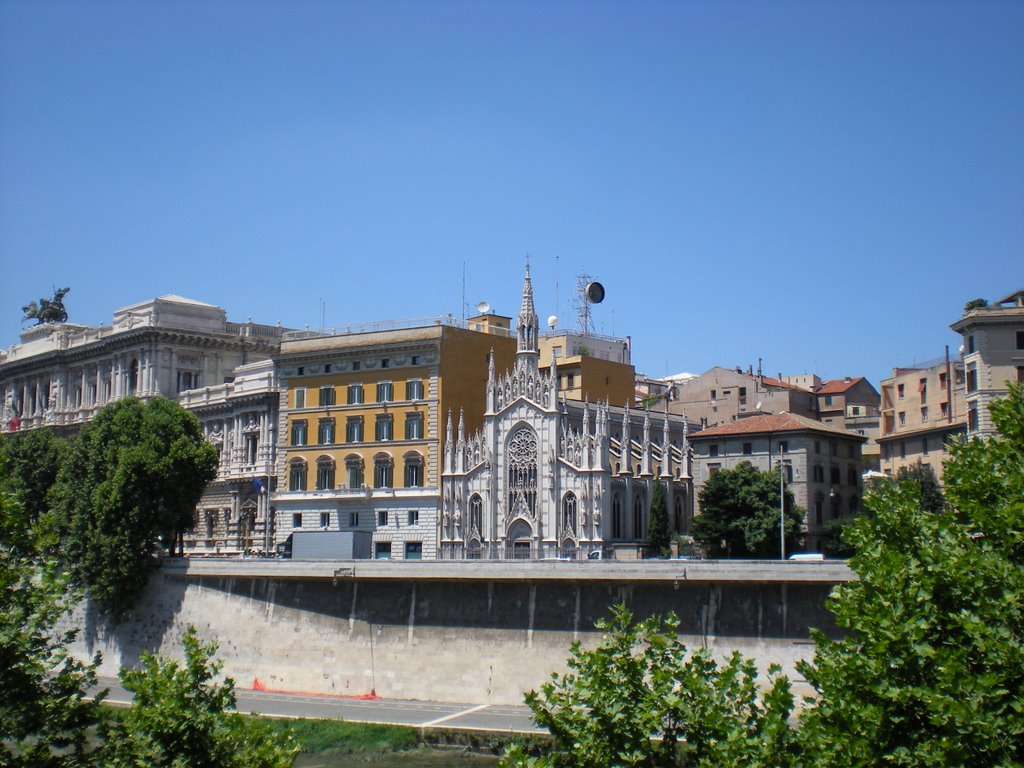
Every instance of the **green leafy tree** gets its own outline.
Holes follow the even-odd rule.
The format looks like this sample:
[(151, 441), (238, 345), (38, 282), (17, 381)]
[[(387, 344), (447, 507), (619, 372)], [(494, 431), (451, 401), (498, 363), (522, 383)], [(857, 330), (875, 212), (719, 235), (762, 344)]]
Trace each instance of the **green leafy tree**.
[[(712, 474), (699, 493), (700, 514), (693, 521), (693, 536), (711, 556), (765, 557), (777, 557), (779, 553), (779, 529), (780, 517), (779, 492), (780, 478), (778, 470), (770, 472), (761, 472), (748, 462), (742, 462), (731, 470), (721, 470)], [(787, 488), (785, 492), (784, 515), (787, 552), (795, 551), (798, 541), (799, 527), (805, 513), (796, 504), (792, 493)]]
[(234, 712), (236, 702), (233, 682), (230, 678), (217, 682), (222, 665), (214, 659), (216, 644), (202, 644), (194, 627), (189, 627), (183, 638), (185, 658), (182, 664), (148, 652), (142, 654), (139, 669), (123, 669), (120, 676), (125, 688), (134, 694), (133, 705), (120, 720), (108, 725), (104, 733), (107, 744), (106, 765), (112, 768), (134, 768), (138, 766), (177, 768), (200, 766), (207, 768), (288, 768), (293, 763), (297, 750), (289, 738), (276, 735), (268, 726)]
[(931, 466), (918, 461), (916, 464), (900, 467), (895, 474), (895, 481), (900, 482), (909, 482), (914, 484), (919, 488), (920, 498), (919, 504), (925, 512), (938, 513), (945, 509), (946, 501), (940, 484)]
[(70, 656), (66, 647), (74, 640), (77, 630), (57, 632), (56, 625), (75, 597), (66, 577), (53, 561), (39, 552), (37, 526), (27, 525), (16, 496), (8, 491), (7, 477), (0, 473), (0, 559), (0, 733), (0, 765), (11, 766), (66, 768), (101, 764), (96, 750), (89, 742), (90, 729), (102, 720), (101, 694), (91, 701), (84, 698), (86, 691), (96, 684), (95, 664), (84, 664)]
[(155, 565), (153, 554), (162, 546), (172, 553), (181, 532), (192, 525), (194, 509), (207, 484), (216, 477), (217, 451), (203, 439), (198, 419), (175, 403), (159, 398), (144, 403), (129, 397), (104, 408), (83, 429), (71, 447), (50, 496), (60, 524), (63, 554), (79, 582), (86, 586), (89, 593), (115, 621), (123, 617), (147, 583), (150, 569)]
[[(58, 437), (48, 427), (8, 436), (0, 441), (0, 464), (4, 465), (10, 488), (17, 498), (17, 514), (22, 514), (22, 524), (26, 530), (32, 527), (49, 512), (48, 494), (56, 479), (65, 453), (66, 441)], [(24, 537), (22, 541), (29, 541), (29, 537)], [(8, 514), (16, 514), (13, 510)]]
[(949, 510), (926, 511), (915, 483), (885, 484), (867, 498), (875, 514), (857, 521), (845, 534), (857, 552), (849, 564), (859, 578), (836, 589), (829, 604), (846, 636), (837, 641), (815, 634), (816, 655), (800, 669), (817, 693), (803, 719), (800, 738), (818, 766), (1007, 766), (1024, 764), (1024, 390), (1014, 383), (1007, 398), (991, 406), (993, 420), (1002, 435), (988, 441), (975, 440), (953, 447), (944, 472)]
[(597, 647), (584, 650), (578, 642), (573, 645), (566, 675), (558, 676), (525, 696), (538, 724), (548, 729), (554, 738), (554, 749), (540, 758), (532, 758), (515, 748), (504, 761), (505, 766), (557, 766), (561, 768), (601, 768), (613, 766), (786, 766), (792, 764), (795, 746), (789, 719), (793, 704), (788, 680), (772, 670), (769, 684), (762, 694), (754, 664), (736, 653), (720, 666), (705, 648), (690, 654), (675, 635), (676, 617), (670, 614), (665, 621), (654, 616), (636, 624), (625, 606), (616, 606), (610, 620), (596, 623), (602, 637)]
[(648, 545), (650, 553), (657, 556), (666, 556), (669, 550), (670, 538), (667, 506), (664, 485), (659, 481), (655, 481), (652, 496), (649, 513), (648, 540)]

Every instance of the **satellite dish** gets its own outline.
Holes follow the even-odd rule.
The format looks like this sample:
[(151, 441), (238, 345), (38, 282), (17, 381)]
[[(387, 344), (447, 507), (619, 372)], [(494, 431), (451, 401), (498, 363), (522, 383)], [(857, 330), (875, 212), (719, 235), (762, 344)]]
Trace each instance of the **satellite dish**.
[(762, 404), (759, 400), (756, 405), (756, 410), (759, 411), (762, 409)]
[(552, 315), (548, 317), (547, 322), (550, 329), (554, 330), (557, 324), (558, 319), (556, 315)]
[(477, 312), (482, 315), (490, 311), (491, 307), (487, 301), (480, 301), (476, 306)]
[(602, 284), (598, 282), (592, 282), (587, 285), (585, 290), (587, 300), (591, 303), (595, 304), (600, 303), (605, 299), (605, 290)]

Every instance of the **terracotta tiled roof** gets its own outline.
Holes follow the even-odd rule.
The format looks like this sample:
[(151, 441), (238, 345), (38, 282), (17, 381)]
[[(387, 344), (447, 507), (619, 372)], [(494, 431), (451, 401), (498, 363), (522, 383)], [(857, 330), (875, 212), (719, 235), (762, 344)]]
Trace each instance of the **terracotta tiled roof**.
[(829, 380), (823, 383), (816, 393), (820, 395), (839, 394), (848, 390), (860, 382), (864, 380), (864, 377), (855, 377), (857, 378)]
[(690, 434), (691, 441), (709, 437), (719, 437), (773, 433), (807, 431), (812, 431), (866, 440), (866, 438), (821, 422), (791, 413), (782, 413), (741, 418), (734, 422)]
[[(783, 381), (777, 378), (764, 376), (761, 380), (761, 382), (764, 386), (792, 390), (804, 392), (810, 392), (807, 389), (791, 383)], [(752, 380), (757, 378), (752, 376)]]

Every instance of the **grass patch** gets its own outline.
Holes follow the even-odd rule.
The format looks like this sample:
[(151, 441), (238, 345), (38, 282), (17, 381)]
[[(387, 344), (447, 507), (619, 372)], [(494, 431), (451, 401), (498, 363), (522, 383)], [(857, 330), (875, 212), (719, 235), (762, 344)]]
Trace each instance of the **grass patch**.
[(313, 754), (376, 754), (414, 750), (422, 744), (417, 730), (409, 727), (378, 725), (331, 720), (309, 719), (283, 720), (260, 717), (261, 722), (268, 725), (275, 733), (291, 736), (302, 752)]

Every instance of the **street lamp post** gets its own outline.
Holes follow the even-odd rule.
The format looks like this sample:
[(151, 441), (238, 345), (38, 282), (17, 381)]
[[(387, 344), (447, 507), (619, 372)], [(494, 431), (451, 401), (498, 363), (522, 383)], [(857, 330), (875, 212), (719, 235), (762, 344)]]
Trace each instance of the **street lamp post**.
[(784, 473), (785, 463), (781, 458), (778, 462), (780, 476), (780, 559), (785, 561), (785, 550), (784, 509), (785, 471)]

